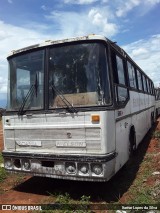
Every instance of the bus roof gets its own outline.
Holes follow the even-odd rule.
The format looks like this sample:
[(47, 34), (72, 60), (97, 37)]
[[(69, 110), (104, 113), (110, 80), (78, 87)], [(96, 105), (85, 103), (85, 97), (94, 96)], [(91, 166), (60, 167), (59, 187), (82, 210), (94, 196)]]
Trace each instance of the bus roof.
[[(107, 43), (115, 49), (126, 58), (126, 57), (142, 71), (140, 72), (144, 72), (142, 73), (147, 76), (146, 74), (133, 60), (125, 51), (125, 50), (118, 45), (117, 46), (117, 42), (112, 41), (104, 36), (102, 35), (90, 34), (86, 36), (76, 37), (74, 37), (65, 39), (57, 40), (46, 40), (45, 42), (38, 44), (33, 45), (16, 50), (12, 50), (10, 54), (9, 54), (7, 58), (8, 58), (17, 54), (19, 54), (27, 51), (36, 49), (38, 48), (50, 46), (56, 44), (60, 44), (73, 42), (80, 41), (94, 40), (98, 40), (103, 41)], [(149, 79), (151, 80), (150, 77)]]
[(57, 40), (46, 40), (45, 42), (38, 44), (33, 45), (26, 47), (16, 50), (12, 50), (11, 53), (9, 53), (8, 57), (19, 53), (34, 49), (38, 48), (52, 45), (57, 44), (67, 43), (77, 41), (94, 40), (99, 40), (108, 41), (108, 39), (104, 36), (100, 35), (90, 34), (90, 35), (78, 37), (69, 38), (65, 39)]

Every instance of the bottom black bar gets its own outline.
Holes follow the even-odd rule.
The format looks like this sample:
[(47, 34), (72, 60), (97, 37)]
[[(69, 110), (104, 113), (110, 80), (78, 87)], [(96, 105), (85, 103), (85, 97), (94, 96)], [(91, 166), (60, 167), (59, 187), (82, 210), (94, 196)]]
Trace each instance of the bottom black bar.
[(53, 204), (41, 204), (43, 205), (35, 204), (30, 205), (32, 204), (27, 205), (27, 204), (22, 205), (18, 204), (6, 204), (0, 205), (0, 210), (4, 211), (9, 210), (14, 211), (18, 210), (21, 211), (28, 210), (32, 211), (36, 210), (40, 211), (47, 210), (83, 210), (85, 211), (90, 210), (94, 212), (94, 211), (99, 210), (122, 210), (128, 212), (144, 212), (151, 211), (157, 213), (160, 209), (160, 204), (123, 204), (98, 204), (100, 203), (94, 204), (65, 204), (55, 203)]

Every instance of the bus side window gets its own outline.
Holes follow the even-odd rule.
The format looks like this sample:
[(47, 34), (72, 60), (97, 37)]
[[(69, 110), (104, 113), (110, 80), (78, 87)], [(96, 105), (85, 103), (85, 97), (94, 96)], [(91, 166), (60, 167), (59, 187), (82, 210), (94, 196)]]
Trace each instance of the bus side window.
[(148, 84), (149, 92), (150, 96), (152, 94), (151, 85), (150, 79), (149, 81), (148, 79)]
[(125, 82), (125, 75), (124, 71), (125, 73), (123, 61), (120, 57), (116, 55), (116, 59), (117, 69), (118, 79), (118, 83), (123, 85), (127, 84)]
[(154, 93), (153, 90), (153, 86), (151, 81), (150, 80), (150, 85), (151, 95), (155, 94)]
[(153, 81), (152, 83), (153, 91), (153, 95), (155, 95), (154, 86)]
[(134, 68), (131, 63), (127, 61), (127, 65), (129, 78), (129, 84), (131, 88), (135, 88), (136, 89), (137, 88), (136, 83), (135, 69)]
[(146, 79), (146, 84), (147, 92), (150, 93), (149, 88), (149, 84), (147, 76)]
[(142, 91), (143, 90), (142, 81), (142, 76), (140, 71), (138, 69), (137, 71), (137, 75), (138, 85), (138, 89)]
[(126, 76), (124, 62), (122, 58), (117, 54), (113, 52), (112, 53), (112, 63), (114, 79), (115, 87), (116, 101), (117, 105), (121, 105), (120, 106), (125, 104), (128, 98), (128, 89), (126, 87)]
[(143, 83), (144, 92), (147, 92), (146, 81), (146, 79), (144, 75), (142, 75)]
[(154, 90), (154, 86), (152, 82), (152, 94), (155, 95)]

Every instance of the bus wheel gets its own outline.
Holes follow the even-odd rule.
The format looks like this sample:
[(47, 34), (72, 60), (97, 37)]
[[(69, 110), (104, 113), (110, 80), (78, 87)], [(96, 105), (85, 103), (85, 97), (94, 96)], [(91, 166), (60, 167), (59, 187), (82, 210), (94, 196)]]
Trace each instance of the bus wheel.
[(129, 155), (130, 157), (133, 156), (134, 153), (136, 149), (136, 133), (134, 127), (131, 127), (129, 139)]

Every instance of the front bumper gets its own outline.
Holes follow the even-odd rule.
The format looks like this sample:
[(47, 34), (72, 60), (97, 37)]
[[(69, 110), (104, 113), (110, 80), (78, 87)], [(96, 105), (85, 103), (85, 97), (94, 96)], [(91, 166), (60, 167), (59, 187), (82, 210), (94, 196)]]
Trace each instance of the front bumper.
[(71, 155), (56, 155), (45, 153), (36, 153), (16, 152), (4, 151), (2, 152), (4, 159), (4, 166), (6, 170), (13, 172), (19, 172), (28, 173), (32, 174), (36, 176), (41, 176), (54, 178), (65, 179), (77, 180), (88, 181), (106, 181), (110, 179), (115, 173), (115, 164), (116, 152), (109, 153), (105, 155), (101, 156), (93, 156)]

